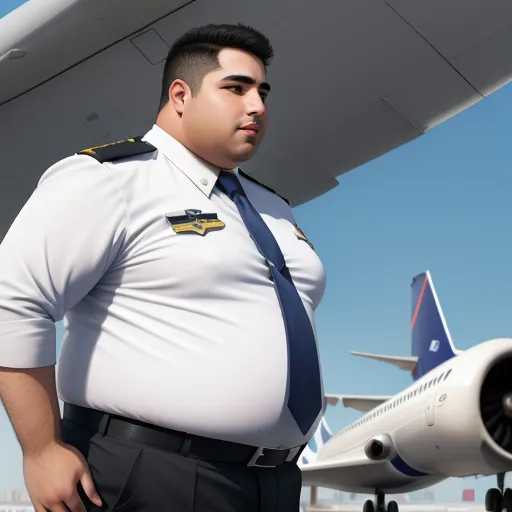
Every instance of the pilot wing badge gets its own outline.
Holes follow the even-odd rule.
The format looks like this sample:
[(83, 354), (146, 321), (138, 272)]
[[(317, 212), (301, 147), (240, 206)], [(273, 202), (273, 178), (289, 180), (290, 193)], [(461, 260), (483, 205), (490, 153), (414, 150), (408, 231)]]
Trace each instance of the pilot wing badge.
[(314, 250), (315, 250), (313, 245), (308, 239), (302, 230), (297, 226), (295, 226), (295, 234), (297, 238), (304, 241)]
[(209, 232), (223, 229), (225, 227), (225, 223), (219, 220), (216, 213), (204, 213), (200, 210), (192, 209), (188, 209), (180, 212), (166, 214), (166, 217), (174, 232), (178, 234), (197, 234), (204, 236)]

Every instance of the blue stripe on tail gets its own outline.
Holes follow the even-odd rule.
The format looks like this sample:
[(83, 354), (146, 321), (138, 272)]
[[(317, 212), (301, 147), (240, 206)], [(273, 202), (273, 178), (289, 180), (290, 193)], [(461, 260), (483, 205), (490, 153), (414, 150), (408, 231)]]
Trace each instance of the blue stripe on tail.
[(301, 458), (301, 463), (304, 465), (309, 464), (315, 460), (319, 452), (325, 443), (332, 437), (332, 433), (330, 428), (324, 416), (323, 416), (321, 421), (314, 434), (309, 441), (307, 446), (303, 452)]
[(449, 331), (429, 272), (427, 271), (414, 277), (411, 285), (412, 299), (411, 326), (411, 355), (416, 356), (418, 361), (412, 377), (416, 380), (442, 363), (456, 355)]

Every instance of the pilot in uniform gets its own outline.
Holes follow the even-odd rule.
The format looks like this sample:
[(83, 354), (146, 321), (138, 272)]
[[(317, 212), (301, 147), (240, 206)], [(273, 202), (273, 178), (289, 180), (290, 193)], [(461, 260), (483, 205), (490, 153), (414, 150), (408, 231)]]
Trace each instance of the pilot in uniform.
[(301, 480), (297, 460), (325, 411), (313, 316), (325, 289), (324, 267), (310, 242), (296, 224), (288, 201), (237, 168), (231, 174), (207, 164), (155, 124), (145, 136), (82, 151), (54, 164), (44, 174), (3, 241), (0, 253), (0, 366), (25, 368), (55, 365), (55, 322), (64, 320), (65, 331), (57, 372), (58, 396), (64, 402), (63, 439), (83, 452), (105, 508), (98, 509), (88, 503), (89, 510), (260, 511), (298, 511)]

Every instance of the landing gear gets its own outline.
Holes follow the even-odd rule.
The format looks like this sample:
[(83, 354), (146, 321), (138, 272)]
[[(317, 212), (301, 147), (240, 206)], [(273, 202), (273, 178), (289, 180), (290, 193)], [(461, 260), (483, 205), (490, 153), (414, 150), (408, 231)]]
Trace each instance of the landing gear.
[(372, 500), (366, 500), (363, 506), (363, 512), (375, 512), (375, 509), (374, 504)]
[(399, 512), (398, 505), (396, 501), (390, 501), (387, 506), (387, 512)]
[(504, 490), (504, 482), (505, 476), (504, 472), (497, 475), (497, 488), (489, 489), (486, 494), (485, 501), (485, 507), (488, 512), (501, 512), (504, 510), (507, 512), (512, 512), (512, 490), (508, 488)]
[(363, 512), (399, 512), (398, 505), (396, 501), (392, 501), (388, 502), (387, 507), (385, 501), (385, 494), (380, 491), (376, 491), (374, 500), (368, 500), (364, 503), (363, 508)]

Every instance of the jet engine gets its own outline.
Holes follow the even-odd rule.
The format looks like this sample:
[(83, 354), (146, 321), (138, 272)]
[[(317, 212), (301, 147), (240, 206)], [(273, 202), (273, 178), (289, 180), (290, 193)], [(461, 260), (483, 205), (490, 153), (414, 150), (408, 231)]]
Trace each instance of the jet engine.
[(371, 438), (366, 444), (364, 449), (367, 457), (372, 460), (385, 460), (390, 459), (394, 457), (396, 452), (395, 451), (393, 443), (389, 435), (385, 434), (381, 434)]
[(512, 371), (512, 357), (508, 357), (503, 359), (493, 366), (487, 374), (484, 380), (481, 391), (480, 400), (480, 410), (483, 422), (487, 431), (495, 443), (507, 452), (512, 453), (512, 383), (511, 379)]

